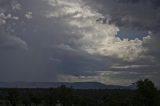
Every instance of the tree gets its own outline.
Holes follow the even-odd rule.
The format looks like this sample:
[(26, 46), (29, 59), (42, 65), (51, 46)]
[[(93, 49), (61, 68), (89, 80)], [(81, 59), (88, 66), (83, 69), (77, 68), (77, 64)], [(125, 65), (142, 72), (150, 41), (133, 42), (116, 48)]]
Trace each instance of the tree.
[(19, 100), (19, 95), (17, 90), (15, 89), (9, 89), (8, 92), (8, 100), (12, 106), (16, 106), (18, 104)]
[(50, 88), (51, 89), (48, 89), (45, 95), (44, 101), (45, 99), (45, 105), (50, 106), (55, 106), (57, 101), (57, 96), (55, 91), (54, 93), (54, 89)]
[(22, 94), (20, 98), (22, 104), (24, 104), (24, 106), (31, 106), (31, 101), (28, 94), (26, 92), (23, 96)]
[(30, 92), (30, 94), (29, 94), (31, 102), (36, 106), (39, 106), (37, 105), (41, 104), (42, 100), (42, 96), (40, 91), (33, 91), (35, 92)]
[(137, 88), (138, 86), (137, 90), (136, 95), (134, 99), (134, 105), (137, 106), (157, 106), (158, 104), (158, 99), (157, 101), (158, 97), (158, 91), (153, 82), (148, 79), (144, 79), (146, 80), (141, 80), (137, 82)]
[(71, 88), (67, 88), (65, 85), (61, 85), (63, 86), (60, 86), (57, 90), (58, 95), (56, 96), (58, 96), (60, 101), (63, 105), (64, 106), (71, 106), (72, 104), (73, 97), (72, 93), (72, 89)]

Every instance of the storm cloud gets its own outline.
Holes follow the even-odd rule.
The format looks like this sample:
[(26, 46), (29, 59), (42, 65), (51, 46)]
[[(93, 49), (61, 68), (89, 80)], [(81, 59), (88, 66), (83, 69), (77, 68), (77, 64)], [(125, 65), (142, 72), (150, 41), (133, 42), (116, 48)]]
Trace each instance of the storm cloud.
[[(159, 42), (160, 15), (158, 1), (154, 0), (135, 0), (137, 1), (129, 0), (75, 0), (26, 0), (1, 0), (0, 3), (0, 67), (0, 81), (72, 81), (70, 82), (78, 81), (94, 81), (112, 84), (120, 84), (124, 85), (129, 84), (143, 78), (149, 78), (156, 82), (159, 86), (158, 79), (160, 64), (159, 66), (160, 59), (159, 55), (160, 51)], [(134, 33), (138, 34), (130, 39), (130, 37)], [(123, 37), (122, 33), (127, 34), (127, 37)], [(128, 29), (133, 31), (129, 33)]]

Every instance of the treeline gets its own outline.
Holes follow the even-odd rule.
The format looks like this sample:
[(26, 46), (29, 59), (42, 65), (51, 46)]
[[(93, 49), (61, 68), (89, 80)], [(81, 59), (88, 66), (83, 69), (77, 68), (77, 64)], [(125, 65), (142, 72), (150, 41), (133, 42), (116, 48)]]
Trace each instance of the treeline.
[(8, 89), (0, 89), (0, 106), (160, 106), (160, 91), (154, 86), (153, 82), (147, 79), (136, 82), (138, 83), (137, 84), (137, 90), (119, 90), (121, 89), (113, 90), (106, 90), (108, 89), (102, 90), (78, 90), (70, 88), (64, 87), (66, 86), (61, 86), (58, 88), (38, 89), (14, 89), (16, 88)]

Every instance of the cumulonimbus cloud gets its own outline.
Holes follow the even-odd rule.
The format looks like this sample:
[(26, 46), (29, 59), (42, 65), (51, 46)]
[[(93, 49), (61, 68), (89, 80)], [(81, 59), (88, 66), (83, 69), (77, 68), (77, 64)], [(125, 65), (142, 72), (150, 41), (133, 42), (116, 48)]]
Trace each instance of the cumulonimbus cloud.
[[(157, 51), (157, 46), (153, 45), (153, 39), (157, 39), (159, 38), (154, 36), (153, 30), (148, 29), (158, 29), (158, 18), (160, 15), (155, 14), (158, 10), (148, 6), (144, 8), (142, 2), (130, 3), (117, 2), (117, 0), (3, 0), (0, 4), (0, 13), (2, 13), (1, 19), (6, 19), (1, 21), (4, 29), (0, 29), (5, 31), (5, 36), (0, 35), (0, 40), (1, 46), (0, 50), (4, 52), (0, 56), (0, 63), (4, 66), (0, 69), (5, 71), (0, 71), (2, 80), (15, 80), (15, 79), (28, 81), (28, 77), (32, 81), (97, 81), (105, 83), (126, 84), (134, 81), (140, 78), (148, 77), (159, 79), (157, 70), (159, 66), (157, 62), (153, 56), (158, 57), (147, 53), (152, 50), (153, 46)], [(118, 36), (118, 32), (121, 31), (121, 27), (134, 29), (134, 31), (142, 30), (148, 32), (150, 32), (142, 37), (135, 37), (132, 39), (123, 38)], [(28, 51), (19, 51), (20, 48), (28, 48), (29, 45)], [(4, 50), (4, 48), (13, 49), (14, 47), (13, 53), (12, 51)], [(16, 22), (13, 16), (17, 16), (19, 18)], [(14, 32), (6, 31), (12, 29)], [(10, 6), (15, 3), (15, 7)], [(18, 77), (13, 73), (17, 73)], [(5, 18), (11, 16), (12, 18)], [(10, 33), (8, 36), (6, 32)]]
[[(84, 1), (80, 0), (76, 1), (72, 0), (57, 0), (59, 1), (53, 0), (49, 0), (49, 4), (53, 6), (56, 10), (57, 11), (50, 11), (50, 13), (46, 16), (50, 18), (55, 18), (62, 19), (58, 21), (62, 21), (67, 25), (69, 25), (66, 27), (70, 27), (70, 33), (72, 41), (77, 47), (79, 49), (86, 51), (91, 54), (97, 54), (105, 56), (116, 56), (117, 58), (121, 58), (124, 60), (131, 61), (141, 57), (139, 56), (148, 50), (143, 45), (148, 42), (151, 38), (151, 36), (149, 35), (145, 37), (141, 40), (137, 38), (133, 40), (124, 39), (120, 39), (120, 38), (116, 36), (119, 31), (119, 27), (114, 24), (109, 23), (110, 18), (108, 17), (102, 16), (104, 15), (100, 13), (93, 9), (89, 6), (85, 5)], [(105, 23), (101, 23), (95, 20), (100, 19), (101, 18), (106, 20), (106, 22)], [(79, 36), (78, 39), (75, 39), (75, 36)]]

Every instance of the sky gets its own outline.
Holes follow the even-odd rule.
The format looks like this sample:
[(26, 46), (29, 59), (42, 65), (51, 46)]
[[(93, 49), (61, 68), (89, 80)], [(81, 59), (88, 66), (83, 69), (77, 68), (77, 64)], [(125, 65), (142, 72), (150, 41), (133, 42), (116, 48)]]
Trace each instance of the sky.
[(151, 79), (158, 86), (160, 86), (159, 78), (160, 74), (160, 36), (160, 0), (0, 0), (0, 82), (26, 81), (33, 82), (100, 82), (105, 84), (124, 85), (128, 85), (139, 80), (147, 78)]

